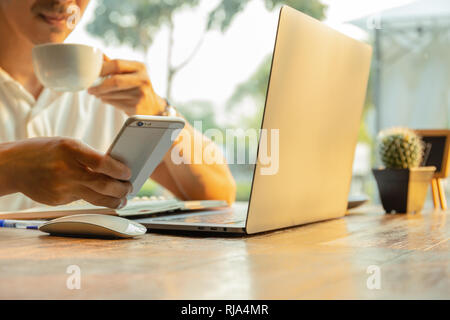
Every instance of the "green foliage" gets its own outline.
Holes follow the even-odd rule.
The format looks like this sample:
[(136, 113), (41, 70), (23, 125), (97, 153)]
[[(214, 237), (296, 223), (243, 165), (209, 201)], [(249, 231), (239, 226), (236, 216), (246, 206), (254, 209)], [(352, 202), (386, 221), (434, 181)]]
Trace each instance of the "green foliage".
[[(162, 187), (152, 180), (147, 180), (137, 195), (139, 197), (144, 197), (159, 196), (164, 195)], [(250, 196), (251, 188), (251, 183), (247, 181), (237, 181), (236, 201), (248, 201)]]
[(236, 201), (248, 201), (250, 197), (251, 189), (251, 182), (247, 181), (240, 181), (236, 182)]
[(204, 131), (209, 129), (218, 128), (219, 126), (216, 122), (215, 117), (215, 113), (214, 106), (211, 102), (207, 101), (191, 101), (187, 103), (177, 103), (176, 105), (178, 110), (186, 119), (189, 123), (194, 124), (195, 120), (196, 121), (202, 120), (202, 127)]
[(230, 26), (232, 21), (236, 15), (238, 13), (243, 10), (250, 0), (222, 0), (215, 9), (211, 11), (208, 18), (207, 29), (211, 29), (215, 28), (220, 29), (223, 33)]
[(154, 181), (149, 179), (145, 183), (137, 195), (138, 197), (142, 197), (146, 196), (148, 197), (153, 196), (157, 196), (162, 195), (162, 188), (155, 182)]
[(378, 147), (380, 156), (383, 163), (387, 168), (394, 169), (399, 169), (414, 168), (420, 166), (422, 160), (424, 147), (421, 139), (414, 131), (404, 128), (393, 128), (380, 132), (379, 137), (379, 145)]
[(178, 110), (194, 128), (203, 133), (209, 138), (215, 142), (219, 145), (225, 144), (225, 138), (226, 134), (224, 129), (216, 122), (216, 114), (214, 109), (214, 105), (208, 101), (195, 100), (187, 103), (177, 103), (176, 105)]
[(192, 7), (197, 6), (200, 0), (166, 0), (162, 1), (148, 0), (98, 0), (95, 12), (95, 18), (87, 27), (88, 32), (103, 39), (108, 44), (123, 44), (128, 45), (136, 49), (140, 49), (147, 51), (151, 45), (156, 34), (162, 25), (169, 22), (175, 12), (186, 7)]
[(361, 142), (368, 144), (370, 146), (372, 146), (373, 141), (367, 127), (367, 123), (364, 121), (364, 117), (361, 122), (360, 129), (359, 127), (358, 141)]
[(281, 5), (287, 5), (296, 9), (319, 20), (325, 19), (325, 13), (327, 6), (317, 0), (265, 0), (265, 5), (268, 10), (272, 10)]
[[(155, 36), (163, 25), (172, 23), (174, 14), (183, 9), (190, 7), (197, 7), (201, 0), (98, 0), (95, 12), (95, 18), (87, 27), (88, 32), (103, 39), (108, 44), (125, 44), (137, 49), (141, 49), (145, 51), (151, 46)], [(217, 28), (224, 32), (228, 29), (236, 15), (243, 10), (250, 0), (223, 0), (209, 13), (206, 30)], [(268, 10), (273, 10), (282, 4), (287, 4), (319, 19), (324, 17), (325, 6), (316, 0), (289, 0), (285, 1), (275, 0), (264, 0), (266, 6)]]
[[(251, 0), (222, 0), (214, 10), (210, 13), (208, 21), (208, 29), (215, 28), (225, 31), (230, 25), (237, 14), (242, 11)], [(284, 4), (288, 5), (297, 9), (298, 10), (318, 19), (323, 19), (326, 6), (316, 0), (264, 0), (265, 5), (268, 10), (271, 11)]]

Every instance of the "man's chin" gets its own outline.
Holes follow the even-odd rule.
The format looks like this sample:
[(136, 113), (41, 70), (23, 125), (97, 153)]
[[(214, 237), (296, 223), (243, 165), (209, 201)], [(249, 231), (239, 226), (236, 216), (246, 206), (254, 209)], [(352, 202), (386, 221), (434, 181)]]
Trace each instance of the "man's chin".
[(71, 32), (64, 27), (66, 26), (60, 27), (62, 26), (51, 26), (44, 22), (39, 21), (35, 26), (33, 34), (31, 38), (32, 43), (36, 45), (47, 43), (60, 43), (64, 41)]
[(67, 36), (66, 33), (62, 32), (51, 32), (49, 33), (41, 33), (39, 34), (35, 37), (33, 37), (32, 41), (34, 45), (38, 45), (48, 43), (63, 43)]

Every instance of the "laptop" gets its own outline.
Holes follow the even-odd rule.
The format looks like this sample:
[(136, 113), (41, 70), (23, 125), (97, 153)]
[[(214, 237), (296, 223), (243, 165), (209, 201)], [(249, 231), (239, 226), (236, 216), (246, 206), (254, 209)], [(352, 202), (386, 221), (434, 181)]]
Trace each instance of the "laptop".
[[(283, 6), (280, 13), (270, 76), (261, 128), (268, 131), (278, 130), (278, 171), (274, 174), (264, 174), (264, 164), (258, 160), (255, 165), (250, 198), (248, 205), (236, 205), (230, 208), (152, 218), (135, 219), (150, 230), (174, 230), (244, 234), (252, 234), (290, 227), (345, 216), (352, 172), (352, 166), (367, 88), (372, 50), (370, 46), (343, 35), (320, 22), (288, 6)], [(267, 142), (269, 151), (275, 140)], [(258, 157), (261, 151), (261, 139), (258, 148)]]

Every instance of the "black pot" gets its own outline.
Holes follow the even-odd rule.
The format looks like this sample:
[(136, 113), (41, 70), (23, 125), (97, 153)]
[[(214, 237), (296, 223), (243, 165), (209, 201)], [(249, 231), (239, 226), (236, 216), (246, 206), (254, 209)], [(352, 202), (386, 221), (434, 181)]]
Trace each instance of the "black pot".
[(420, 168), (402, 169), (372, 169), (373, 173), (377, 182), (379, 193), (384, 210), (388, 213), (396, 212), (397, 213), (409, 213), (421, 211), (425, 202), (428, 189), (436, 169), (435, 167), (418, 167)]

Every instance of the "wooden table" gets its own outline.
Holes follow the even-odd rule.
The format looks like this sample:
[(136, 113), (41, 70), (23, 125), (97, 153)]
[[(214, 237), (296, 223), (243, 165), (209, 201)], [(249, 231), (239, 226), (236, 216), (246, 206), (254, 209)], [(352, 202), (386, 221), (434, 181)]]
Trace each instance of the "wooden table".
[[(0, 229), (0, 298), (5, 299), (77, 299), (81, 298), (96, 299), (291, 299), (318, 298), (332, 299), (427, 298), (450, 299), (450, 256), (448, 212), (430, 211), (414, 215), (386, 215), (378, 208), (366, 208), (357, 210), (344, 218), (243, 238), (223, 238), (148, 234), (136, 240), (104, 240), (51, 237), (34, 230)], [(81, 289), (69, 290), (65, 284), (69, 276), (66, 272), (69, 265), (78, 265), (81, 271)], [(381, 289), (368, 289), (367, 280), (372, 275), (366, 272), (371, 265), (379, 270)]]

